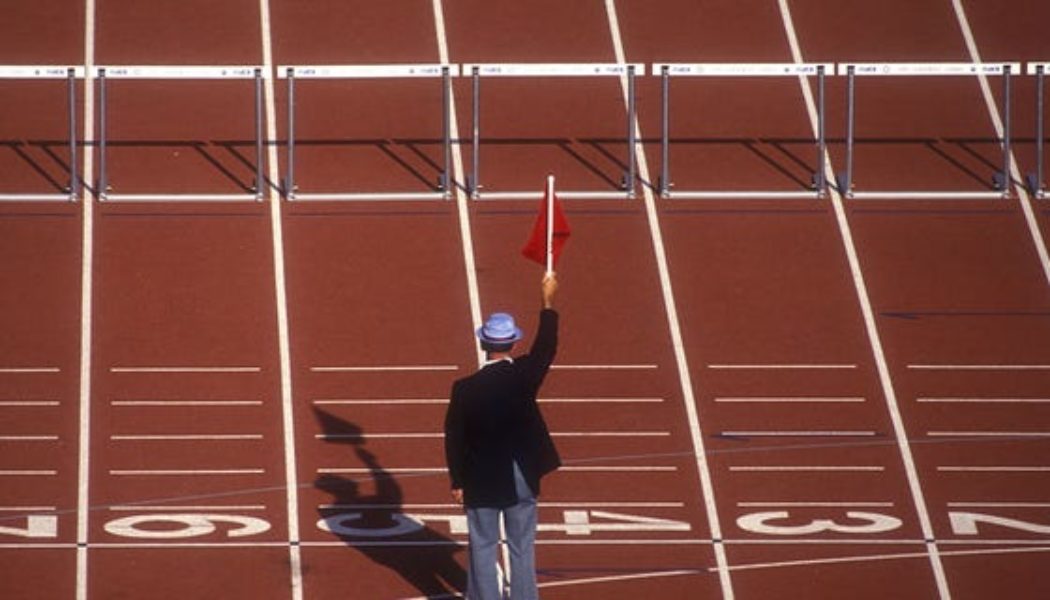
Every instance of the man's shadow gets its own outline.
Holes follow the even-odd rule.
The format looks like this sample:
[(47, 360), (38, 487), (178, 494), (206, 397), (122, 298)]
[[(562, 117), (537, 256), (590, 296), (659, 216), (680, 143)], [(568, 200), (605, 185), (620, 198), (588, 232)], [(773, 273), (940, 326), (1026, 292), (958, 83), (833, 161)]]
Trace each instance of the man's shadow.
[(403, 515), (403, 493), (395, 477), (383, 469), (373, 453), (364, 447), (363, 430), (355, 424), (320, 410), (314, 410), (327, 442), (352, 446), (355, 454), (370, 472), (367, 478), (374, 482), (375, 494), (365, 495), (359, 490), (366, 477), (348, 477), (330, 474), (320, 475), (313, 484), (333, 497), (330, 504), (319, 509), (319, 515), (334, 535), (375, 562), (394, 571), (418, 590), (421, 596), (441, 598), (457, 597), (466, 586), (466, 571), (454, 558), (460, 548), (455, 540)]

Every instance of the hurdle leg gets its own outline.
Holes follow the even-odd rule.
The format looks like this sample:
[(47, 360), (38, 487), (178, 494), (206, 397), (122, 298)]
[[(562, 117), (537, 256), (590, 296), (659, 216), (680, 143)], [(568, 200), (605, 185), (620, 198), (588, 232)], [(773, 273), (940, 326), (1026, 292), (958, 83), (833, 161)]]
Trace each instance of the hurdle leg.
[(628, 147), (627, 168), (624, 177), (623, 188), (627, 193), (628, 198), (633, 198), (635, 194), (636, 164), (636, 134), (634, 125), (635, 119), (636, 103), (635, 80), (635, 65), (629, 65), (627, 69), (628, 94), (627, 127), (627, 141)]
[(285, 186), (284, 184), (285, 196), (287, 200), (294, 200), (295, 194), (294, 169), (295, 129), (295, 97), (294, 93), (295, 87), (294, 83), (295, 77), (293, 68), (288, 68), (287, 73), (288, 131)]
[(78, 194), (78, 185), (79, 179), (77, 161), (77, 137), (76, 130), (77, 126), (76, 111), (76, 92), (75, 69), (69, 68), (67, 71), (67, 85), (69, 136), (70, 174), (68, 192), (70, 201), (76, 201)]
[(1036, 70), (1036, 124), (1035, 139), (1036, 161), (1035, 174), (1029, 173), (1027, 179), (1028, 188), (1032, 194), (1039, 198), (1044, 198), (1043, 181), (1044, 137), (1044, 98), (1045, 70), (1043, 65), (1037, 65)]
[(852, 186), (855, 118), (855, 67), (851, 64), (847, 70), (847, 112), (846, 167), (844, 174), (841, 172), (837, 178), (838, 189), (841, 194), (848, 197), (852, 194), (851, 187)]
[(666, 198), (670, 197), (670, 189), (671, 185), (670, 178), (669, 149), (669, 87), (670, 77), (668, 65), (662, 65), (661, 70), (661, 173), (658, 185), (658, 190), (661, 197)]
[(471, 173), (468, 183), (468, 191), (471, 198), (476, 200), (480, 195), (479, 167), (480, 159), (480, 114), (481, 110), (480, 101), (480, 70), (478, 66), (472, 66), (472, 160)]
[(100, 201), (105, 201), (108, 191), (107, 162), (107, 102), (106, 79), (106, 71), (103, 67), (98, 70), (99, 94), (99, 176), (97, 184), (97, 194)]
[(264, 152), (263, 151), (263, 97), (262, 70), (257, 68), (255, 71), (255, 135), (256, 157), (255, 190), (256, 200), (261, 201), (263, 198), (263, 192), (265, 184), (263, 173)]

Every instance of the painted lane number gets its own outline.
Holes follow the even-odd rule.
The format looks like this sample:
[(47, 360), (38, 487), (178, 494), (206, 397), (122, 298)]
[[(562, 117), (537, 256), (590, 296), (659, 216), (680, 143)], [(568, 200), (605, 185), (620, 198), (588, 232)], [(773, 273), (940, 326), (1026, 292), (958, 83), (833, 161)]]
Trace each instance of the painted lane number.
[(853, 522), (842, 523), (829, 519), (815, 519), (803, 524), (778, 524), (777, 521), (785, 521), (792, 518), (788, 511), (755, 512), (737, 518), (737, 526), (747, 531), (766, 535), (787, 536), (800, 536), (827, 532), (849, 534), (875, 534), (895, 530), (903, 524), (900, 519), (885, 514), (855, 511), (846, 512), (846, 518)]

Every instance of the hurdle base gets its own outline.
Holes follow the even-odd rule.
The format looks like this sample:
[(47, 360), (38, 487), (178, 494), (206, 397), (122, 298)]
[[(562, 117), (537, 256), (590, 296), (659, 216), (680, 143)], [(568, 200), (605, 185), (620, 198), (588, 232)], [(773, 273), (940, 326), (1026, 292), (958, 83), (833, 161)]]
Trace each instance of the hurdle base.
[(184, 194), (103, 194), (99, 196), (99, 202), (130, 203), (182, 202), (259, 202), (263, 200), (262, 195), (253, 194)]
[(451, 198), (451, 193), (442, 191), (436, 192), (421, 192), (417, 193), (407, 192), (395, 192), (387, 193), (371, 192), (349, 193), (297, 193), (287, 194), (286, 199), (290, 202), (333, 201), (345, 202), (362, 201), (422, 201), (447, 200)]
[(78, 198), (76, 194), (67, 193), (61, 194), (58, 193), (46, 194), (14, 193), (12, 194), (0, 194), (0, 202), (71, 202), (76, 202)]
[(1026, 186), (1027, 189), (1031, 194), (1040, 199), (1044, 197), (1045, 193), (1042, 182), (1037, 177), (1035, 173), (1028, 173), (1025, 178)]
[(918, 200), (975, 200), (1004, 199), (1009, 197), (1009, 190), (1004, 191), (988, 191), (984, 192), (964, 191), (871, 191), (847, 192), (846, 197), (850, 199), (863, 200), (899, 200), (903, 199)]
[[(631, 191), (559, 191), (555, 194), (561, 199), (588, 200), (603, 200), (610, 199), (614, 200), (633, 199), (636, 195)], [(544, 191), (506, 192), (483, 192), (477, 189), (471, 198), (482, 201), (491, 200), (538, 200), (544, 197)]]
[(824, 197), (823, 193), (815, 190), (811, 191), (765, 190), (748, 190), (698, 191), (673, 191), (669, 190), (662, 194), (662, 197), (671, 200), (686, 200), (751, 199), (760, 200), (764, 199), (773, 200), (808, 199), (818, 200)]

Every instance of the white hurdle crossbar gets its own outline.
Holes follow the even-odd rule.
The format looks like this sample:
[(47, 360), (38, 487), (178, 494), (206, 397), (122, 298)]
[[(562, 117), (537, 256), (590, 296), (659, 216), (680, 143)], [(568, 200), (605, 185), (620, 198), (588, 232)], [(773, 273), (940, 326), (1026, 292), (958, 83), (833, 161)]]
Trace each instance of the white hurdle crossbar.
[[(834, 64), (810, 63), (654, 63), (652, 67), (652, 74), (661, 76), (661, 173), (658, 184), (658, 190), (662, 198), (699, 199), (799, 198), (821, 198), (827, 193), (827, 184), (823, 168), (826, 145), (825, 120), (825, 77), (835, 73)], [(818, 91), (818, 133), (816, 143), (817, 162), (812, 177), (812, 190), (758, 191), (672, 191), (673, 184), (670, 173), (670, 78), (675, 77), (812, 77), (817, 77)]]
[[(459, 75), (459, 65), (437, 64), (388, 64), (378, 65), (278, 66), (277, 76), (287, 80), (288, 107), (288, 133), (285, 180), (282, 186), (286, 200), (352, 201), (357, 200), (426, 200), (451, 198), (453, 188), (451, 138), (451, 78)], [(295, 83), (297, 79), (402, 79), (406, 78), (439, 78), (442, 84), (443, 120), (442, 142), (443, 146), (443, 170), (434, 192), (395, 192), (387, 193), (365, 192), (298, 193), (295, 176), (295, 116), (296, 112)]]
[(512, 200), (535, 199), (543, 196), (543, 191), (527, 192), (482, 192), (480, 180), (480, 155), (481, 133), (480, 119), (481, 105), (481, 77), (517, 77), (548, 78), (553, 77), (626, 77), (628, 90), (626, 135), (627, 149), (627, 166), (623, 175), (620, 191), (559, 191), (558, 196), (564, 199), (634, 198), (635, 194), (636, 164), (636, 138), (634, 124), (636, 111), (635, 92), (635, 76), (645, 74), (645, 64), (613, 63), (505, 63), (501, 64), (466, 64), (461, 67), (465, 77), (468, 73), (472, 78), (472, 158), (471, 173), (468, 177), (467, 190), (472, 199), (495, 199)]
[(0, 201), (51, 201), (55, 200), (76, 202), (78, 196), (79, 180), (77, 161), (77, 147), (78, 141), (76, 131), (77, 124), (76, 113), (76, 79), (84, 77), (85, 71), (83, 67), (46, 65), (0, 65), (0, 79), (33, 80), (65, 80), (67, 84), (68, 132), (67, 140), (70, 157), (68, 186), (60, 193), (0, 193)]
[[(151, 65), (147, 66), (102, 66), (94, 67), (99, 87), (99, 173), (97, 195), (100, 201), (151, 202), (173, 200), (196, 201), (242, 201), (247, 200), (262, 201), (264, 196), (265, 180), (263, 173), (263, 79), (270, 74), (260, 66)], [(255, 183), (252, 193), (236, 194), (184, 193), (165, 194), (161, 193), (126, 194), (110, 194), (107, 159), (108, 127), (107, 104), (107, 81), (112, 79), (194, 80), (254, 80), (255, 162)]]
[[(836, 176), (839, 191), (848, 198), (887, 199), (944, 199), (949, 200), (970, 199), (1005, 198), (1010, 196), (1011, 116), (1011, 75), (1021, 73), (1021, 63), (958, 63), (941, 62), (937, 63), (846, 63), (838, 65), (838, 74), (847, 76), (847, 150), (845, 171)], [(1003, 77), (1003, 96), (1004, 132), (1001, 140), (1002, 148), (1002, 171), (993, 174), (995, 191), (884, 191), (854, 192), (853, 187), (855, 128), (855, 78), (861, 76), (865, 77), (998, 76)]]
[(1045, 135), (1044, 121), (1045, 117), (1045, 76), (1050, 67), (1050, 62), (1028, 63), (1027, 74), (1036, 76), (1036, 96), (1035, 137), (1036, 163), (1034, 173), (1029, 173), (1026, 178), (1028, 188), (1032, 194), (1041, 199), (1046, 197), (1046, 191), (1044, 185), (1044, 157)]

